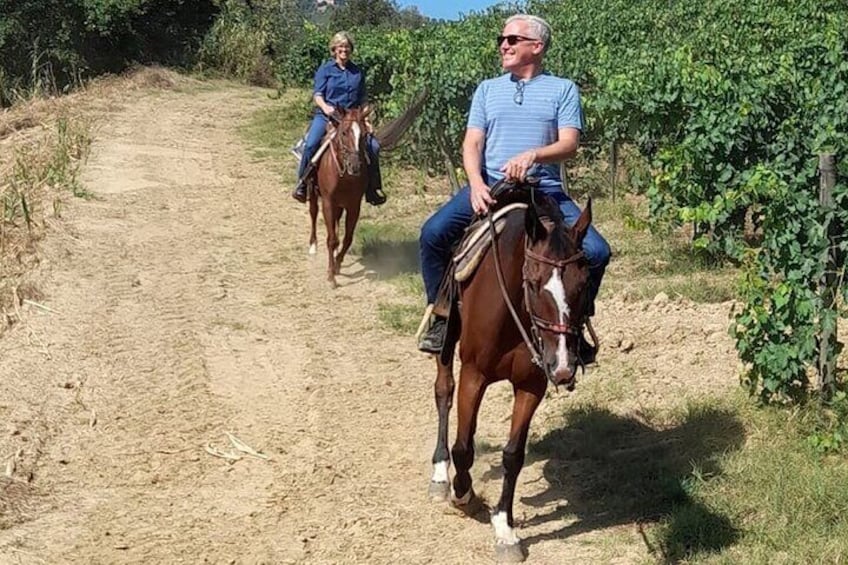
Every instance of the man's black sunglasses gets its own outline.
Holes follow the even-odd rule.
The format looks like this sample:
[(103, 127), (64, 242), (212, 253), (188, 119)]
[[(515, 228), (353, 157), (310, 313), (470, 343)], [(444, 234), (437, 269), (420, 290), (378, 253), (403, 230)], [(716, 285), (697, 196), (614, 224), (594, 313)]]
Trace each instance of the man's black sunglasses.
[(497, 44), (499, 48), (505, 39), (509, 46), (513, 46), (520, 42), (529, 41), (541, 41), (536, 38), (527, 37), (519, 35), (498, 35), (497, 38)]

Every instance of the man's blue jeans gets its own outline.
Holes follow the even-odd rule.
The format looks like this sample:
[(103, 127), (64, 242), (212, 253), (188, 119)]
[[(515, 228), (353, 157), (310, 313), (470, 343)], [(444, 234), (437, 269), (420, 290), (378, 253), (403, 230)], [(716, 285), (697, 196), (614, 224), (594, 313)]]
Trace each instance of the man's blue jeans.
[[(431, 216), (422, 226), (419, 243), (421, 267), (427, 300), (431, 304), (435, 302), (443, 275), (450, 260), (452, 249), (461, 237), (465, 229), (470, 223), (474, 214), (470, 201), (470, 188), (465, 186)], [(611, 255), (610, 247), (606, 241), (594, 227), (590, 226), (583, 242), (583, 250), (589, 262), (590, 268), (590, 300), (589, 315), (594, 315), (594, 301), (600, 287), (603, 276)], [(571, 198), (561, 191), (544, 191), (558, 202), (567, 225), (572, 226), (577, 220), (581, 211)]]
[[(308, 164), (319, 148), (325, 132), (328, 119), (322, 112), (317, 112), (313, 118), (307, 133), (302, 158), (298, 170), (298, 180), (302, 177)], [(368, 135), (368, 140), (369, 166), (368, 164), (369, 178), (374, 178), (379, 169), (378, 158), (380, 147), (378, 141), (373, 135)]]

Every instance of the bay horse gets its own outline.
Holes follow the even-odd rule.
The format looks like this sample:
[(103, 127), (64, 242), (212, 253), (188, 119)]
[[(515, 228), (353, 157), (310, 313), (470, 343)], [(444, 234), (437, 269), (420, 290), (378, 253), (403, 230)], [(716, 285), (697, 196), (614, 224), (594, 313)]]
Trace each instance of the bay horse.
[[(502, 232), (494, 241), (472, 277), (459, 285), (459, 306), (452, 307), (445, 346), (437, 361), (435, 397), (439, 423), (429, 493), (434, 501), (450, 500), (454, 506), (472, 515), (479, 508), (469, 471), (474, 460), (474, 437), (479, 407), (487, 387), (494, 382), (508, 380), (513, 386), (514, 400), (509, 438), (502, 455), (503, 481), (501, 496), (490, 516), (496, 539), (495, 556), (498, 561), (524, 561), (525, 553), (514, 530), (513, 501), (518, 476), (523, 466), (530, 422), (545, 393), (547, 382), (573, 390), (577, 371), (583, 364), (578, 355), (578, 344), (588, 306), (589, 265), (580, 247), (592, 219), (590, 199), (574, 226), (567, 228), (555, 199), (536, 193), (530, 186), (526, 212), (510, 212)], [(456, 441), (448, 454), (448, 420), (454, 394), (453, 357), (457, 337), (459, 338), (461, 366), (457, 399), (458, 419)], [(449, 484), (449, 470), (451, 458), (455, 466), (452, 493)]]
[[(328, 265), (328, 280), (333, 287), (337, 286), (335, 277), (340, 271), (341, 264), (352, 243), (355, 229), (359, 218), (363, 196), (368, 182), (366, 147), (368, 129), (365, 121), (370, 111), (368, 107), (346, 110), (338, 110), (337, 118), (334, 122), (334, 129), (329, 131), (327, 135), (332, 136), (329, 146), (318, 162), (315, 187), (309, 191), (309, 208), (311, 223), (309, 255), (316, 254), (317, 240), (316, 228), (319, 197), (327, 235)], [(343, 213), (346, 213), (344, 225), (344, 236), (339, 250), (338, 230)]]

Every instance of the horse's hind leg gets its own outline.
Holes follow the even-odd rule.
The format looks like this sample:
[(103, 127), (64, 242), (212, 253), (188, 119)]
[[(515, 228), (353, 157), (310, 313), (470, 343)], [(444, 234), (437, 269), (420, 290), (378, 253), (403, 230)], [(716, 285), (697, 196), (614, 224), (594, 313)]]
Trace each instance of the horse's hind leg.
[(456, 474), (453, 480), (453, 504), (470, 514), (474, 514), (475, 508), (471, 503), (475, 500), (470, 472), (474, 457), (474, 435), (476, 431), (477, 417), (481, 401), (486, 388), (486, 382), (484, 377), (476, 368), (468, 364), (463, 364), (461, 371), (457, 401), (458, 405), (457, 420), (457, 437), (451, 451), (453, 463), (456, 469)]
[(439, 421), (436, 447), (432, 459), (434, 469), (429, 488), (429, 494), (432, 501), (446, 501), (449, 496), (449, 476), (450, 456), (448, 448), (448, 438), (449, 416), (453, 401), (453, 396), (455, 384), (451, 365), (443, 365), (437, 357), (437, 376), (435, 384), (435, 399)]
[(339, 274), (342, 262), (353, 241), (354, 233), (359, 218), (360, 212), (359, 202), (357, 204), (348, 209), (345, 218), (345, 232), (341, 248), (339, 252), (336, 256), (335, 273)]
[(309, 255), (315, 255), (317, 251), (317, 226), (318, 204), (318, 197), (315, 190), (311, 190), (309, 198), (309, 210), (311, 222), (311, 227), (309, 243), (309, 249), (308, 251)]
[(503, 467), (504, 475), (501, 498), (492, 513), (491, 520), (496, 536), (495, 555), (497, 560), (510, 562), (523, 561), (525, 557), (520, 541), (514, 530), (513, 513), (514, 495), (518, 476), (524, 464), (527, 438), (531, 420), (544, 395), (546, 384), (542, 379), (541, 382), (526, 383), (526, 386), (516, 387), (509, 440), (503, 451)]

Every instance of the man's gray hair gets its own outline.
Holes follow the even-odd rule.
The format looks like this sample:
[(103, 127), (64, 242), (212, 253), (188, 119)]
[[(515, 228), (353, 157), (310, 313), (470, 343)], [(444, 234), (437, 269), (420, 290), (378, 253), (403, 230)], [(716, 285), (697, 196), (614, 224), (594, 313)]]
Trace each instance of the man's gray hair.
[(514, 21), (522, 21), (527, 23), (532, 34), (540, 39), (544, 47), (543, 51), (547, 51), (551, 41), (551, 28), (547, 21), (540, 17), (527, 14), (517, 14), (508, 18), (504, 25), (507, 25)]

